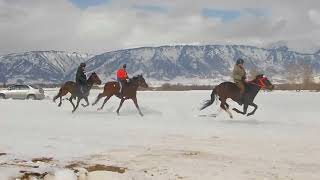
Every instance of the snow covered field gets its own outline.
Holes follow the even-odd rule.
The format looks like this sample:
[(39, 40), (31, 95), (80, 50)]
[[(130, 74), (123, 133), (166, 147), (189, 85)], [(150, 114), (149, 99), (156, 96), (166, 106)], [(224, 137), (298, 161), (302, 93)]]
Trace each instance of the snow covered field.
[[(97, 106), (79, 109), (75, 114), (71, 114), (71, 105), (65, 100), (60, 108), (50, 100), (58, 90), (48, 90), (46, 95), (50, 97), (44, 101), (14, 100), (0, 100), (0, 180), (21, 176), (20, 171), (56, 173), (56, 180), (60, 174), (63, 180), (74, 179), (73, 172), (64, 170), (66, 166), (90, 169), (89, 166), (100, 165), (120, 167), (123, 173), (109, 171), (88, 173), (87, 179), (135, 179), (139, 180), (150, 179), (202, 179), (240, 180), (245, 179), (292, 180), (320, 180), (320, 143), (319, 139), (320, 119), (320, 93), (310, 92), (262, 92), (257, 96), (256, 103), (260, 107), (254, 116), (246, 117), (233, 113), (235, 118), (231, 120), (225, 112), (221, 112), (216, 118), (205, 116), (219, 111), (218, 105), (214, 104), (200, 113), (198, 109), (202, 101), (209, 99), (211, 91), (164, 92), (138, 92), (138, 99), (141, 109), (145, 116), (140, 117), (131, 101), (126, 101), (118, 117), (115, 112), (120, 100), (114, 98), (110, 100), (102, 111), (96, 111), (102, 101)], [(93, 91), (90, 99), (92, 103), (98, 92)], [(230, 102), (233, 108), (239, 105)], [(33, 158), (50, 158), (37, 160)]]

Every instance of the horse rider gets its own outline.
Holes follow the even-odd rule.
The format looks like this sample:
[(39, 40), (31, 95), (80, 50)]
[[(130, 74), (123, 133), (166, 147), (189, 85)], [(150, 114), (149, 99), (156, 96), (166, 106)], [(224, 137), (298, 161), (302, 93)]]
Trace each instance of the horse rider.
[(119, 91), (122, 96), (123, 94), (123, 89), (126, 87), (127, 83), (129, 80), (128, 74), (126, 70), (126, 64), (123, 64), (122, 68), (120, 68), (117, 72), (117, 81), (118, 81), (120, 85), (120, 89)]
[(240, 105), (243, 101), (245, 91), (245, 87), (246, 73), (244, 66), (244, 60), (240, 58), (236, 61), (236, 65), (234, 67), (233, 72), (233, 76), (232, 76), (235, 83), (240, 90)]
[(87, 78), (85, 73), (85, 69), (86, 65), (85, 63), (81, 63), (77, 70), (76, 77), (76, 85), (78, 92), (80, 92), (81, 94), (85, 94), (84, 93), (87, 88)]

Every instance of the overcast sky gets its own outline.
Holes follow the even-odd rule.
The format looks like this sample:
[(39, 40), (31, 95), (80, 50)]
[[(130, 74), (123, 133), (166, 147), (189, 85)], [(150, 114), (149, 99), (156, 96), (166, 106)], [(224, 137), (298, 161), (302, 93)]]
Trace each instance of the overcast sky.
[(320, 0), (184, 0), (0, 0), (0, 54), (37, 50), (60, 50), (95, 53), (96, 54), (119, 49), (146, 46), (152, 46), (186, 44), (204, 45), (209, 44), (242, 44), (263, 47), (278, 41), (286, 42), (291, 49), (303, 52), (313, 52), (320, 49)]

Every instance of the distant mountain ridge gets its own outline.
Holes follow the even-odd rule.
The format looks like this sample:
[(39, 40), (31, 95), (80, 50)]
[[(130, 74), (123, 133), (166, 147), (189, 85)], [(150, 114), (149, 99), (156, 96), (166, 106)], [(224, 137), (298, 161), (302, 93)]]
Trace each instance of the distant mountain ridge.
[(87, 72), (97, 72), (103, 82), (105, 82), (115, 77), (116, 70), (125, 62), (128, 67), (128, 71), (130, 75), (143, 74), (148, 81), (154, 84), (167, 82), (172, 83), (197, 84), (209, 84), (216, 83), (227, 80), (231, 80), (231, 72), (236, 60), (242, 57), (245, 61), (245, 65), (248, 71), (254, 69), (265, 74), (275, 82), (286, 82), (288, 71), (288, 67), (292, 65), (300, 66), (306, 64), (312, 66), (315, 77), (320, 75), (320, 53), (308, 54), (291, 51), (285, 46), (278, 46), (270, 49), (241, 45), (207, 45), (203, 46), (183, 45), (175, 46), (145, 47), (108, 52), (95, 56), (87, 54), (73, 53), (58, 51), (39, 51), (6, 55), (7, 56), (0, 56), (0, 81), (2, 76), (5, 75), (8, 82), (14, 82), (20, 79), (28, 83), (61, 83), (67, 80), (73, 80), (75, 75), (76, 67), (82, 62), (87, 62)]
[(28, 83), (61, 83), (64, 79), (67, 74), (72, 70), (77, 67), (79, 63), (87, 61), (93, 55), (76, 53), (71, 53), (60, 51), (31, 51), (31, 52), (8, 54), (10, 55), (0, 56), (0, 80), (3, 81), (5, 80), (9, 83), (14, 83), (18, 80)]
[(231, 80), (231, 72), (235, 63), (238, 58), (243, 58), (245, 61), (245, 65), (248, 71), (254, 69), (267, 75), (276, 82), (285, 82), (288, 71), (288, 67), (293, 64), (300, 66), (304, 64), (311, 65), (316, 76), (320, 74), (320, 58), (319, 54), (305, 54), (291, 51), (285, 46), (280, 46), (272, 49), (258, 48), (253, 46), (235, 45), (212, 45), (200, 46), (183, 45), (179, 46), (143, 47), (141, 48), (129, 49), (110, 52), (95, 56), (87, 61), (89, 71), (96, 71), (102, 78), (105, 81), (115, 76), (116, 70), (125, 62), (128, 66), (128, 71), (132, 74), (137, 74), (141, 73), (151, 81), (156, 82), (166, 82), (196, 84), (216, 83), (227, 80)]

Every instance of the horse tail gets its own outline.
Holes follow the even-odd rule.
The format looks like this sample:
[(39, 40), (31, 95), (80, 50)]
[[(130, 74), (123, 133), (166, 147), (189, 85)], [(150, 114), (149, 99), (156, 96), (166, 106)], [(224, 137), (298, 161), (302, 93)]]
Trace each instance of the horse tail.
[(202, 107), (199, 109), (202, 110), (213, 104), (216, 98), (216, 89), (215, 87), (212, 91), (211, 95), (211, 99), (209, 100), (204, 101), (204, 103)]

